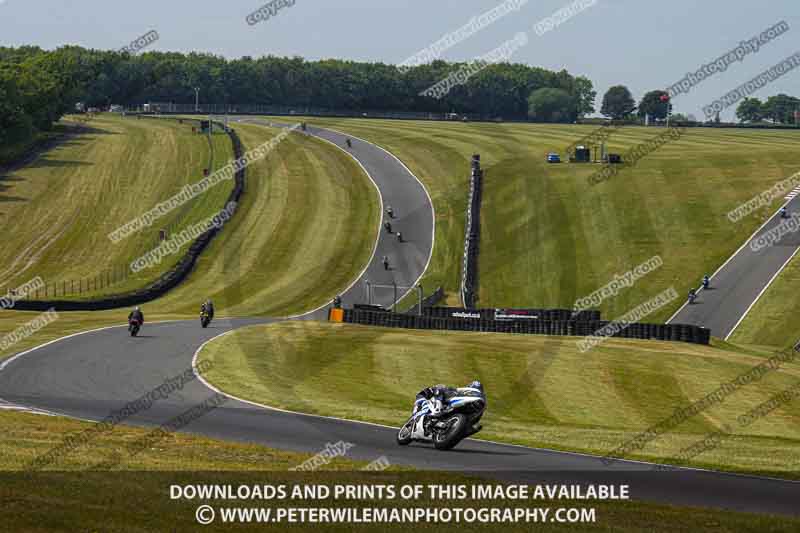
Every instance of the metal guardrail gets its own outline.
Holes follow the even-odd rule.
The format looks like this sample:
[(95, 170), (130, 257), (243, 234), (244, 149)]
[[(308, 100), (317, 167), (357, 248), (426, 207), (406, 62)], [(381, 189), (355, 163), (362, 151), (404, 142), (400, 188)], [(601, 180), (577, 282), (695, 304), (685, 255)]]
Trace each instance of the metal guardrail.
[(464, 253), (462, 271), (461, 295), (462, 305), (467, 308), (474, 307), (478, 281), (478, 262), (480, 231), (480, 210), (482, 194), (483, 171), (480, 166), (480, 154), (474, 154), (472, 158), (472, 169), (470, 177), (470, 191), (466, 214), (465, 235)]

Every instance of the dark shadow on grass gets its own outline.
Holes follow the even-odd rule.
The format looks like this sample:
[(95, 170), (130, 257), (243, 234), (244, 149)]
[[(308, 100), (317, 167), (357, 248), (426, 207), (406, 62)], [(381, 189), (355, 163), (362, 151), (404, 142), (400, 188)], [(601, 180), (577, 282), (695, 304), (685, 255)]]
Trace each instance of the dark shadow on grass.
[(21, 202), (28, 201), (28, 198), (21, 197), (17, 196), (6, 196), (0, 195), (0, 202)]
[(81, 135), (86, 134), (111, 135), (120, 135), (119, 132), (94, 127), (82, 125), (80, 133)]
[(93, 164), (81, 161), (67, 160), (43, 158), (39, 158), (25, 166), (26, 169), (41, 168), (57, 168), (73, 166), (90, 166)]

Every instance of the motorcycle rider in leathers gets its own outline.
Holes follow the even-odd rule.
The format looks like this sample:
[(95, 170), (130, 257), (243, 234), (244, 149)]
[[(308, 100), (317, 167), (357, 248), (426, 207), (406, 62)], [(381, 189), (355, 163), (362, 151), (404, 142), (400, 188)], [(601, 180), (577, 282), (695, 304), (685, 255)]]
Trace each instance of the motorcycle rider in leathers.
[[(428, 387), (420, 391), (416, 396), (415, 401), (414, 412), (415, 414), (423, 403), (419, 400), (432, 400), (431, 413), (430, 417), (439, 415), (443, 407), (444, 401), (459, 394), (458, 389), (441, 384), (439, 384), (432, 387)], [(478, 390), (485, 398), (485, 392), (480, 381), (475, 380), (469, 384), (466, 388)], [(482, 429), (479, 416), (474, 423), (467, 434), (467, 436), (474, 434)]]

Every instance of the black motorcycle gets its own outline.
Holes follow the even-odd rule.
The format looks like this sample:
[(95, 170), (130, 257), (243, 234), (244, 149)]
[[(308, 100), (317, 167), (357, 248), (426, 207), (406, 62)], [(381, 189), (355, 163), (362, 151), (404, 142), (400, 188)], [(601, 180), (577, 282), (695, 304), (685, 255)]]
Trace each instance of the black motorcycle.
[(201, 311), (200, 316), (200, 321), (202, 328), (207, 328), (211, 321), (212, 320), (210, 314), (206, 311)]
[(130, 320), (129, 325), (130, 336), (135, 337), (137, 336), (141, 326), (141, 322), (138, 319), (134, 318)]

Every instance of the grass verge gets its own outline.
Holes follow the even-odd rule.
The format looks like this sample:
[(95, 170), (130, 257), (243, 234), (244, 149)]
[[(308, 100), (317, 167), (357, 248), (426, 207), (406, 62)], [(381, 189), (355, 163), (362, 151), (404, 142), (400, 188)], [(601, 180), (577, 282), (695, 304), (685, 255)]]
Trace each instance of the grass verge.
[[(209, 343), (199, 357), (215, 363), (207, 378), (224, 391), (246, 399), (291, 410), (397, 425), (406, 419), (415, 392), (434, 383), (461, 385), (480, 378), (487, 390), (490, 405), (482, 438), (524, 445), (604, 455), (696, 401), (764, 361), (766, 353), (654, 341), (609, 340), (588, 353), (579, 353), (575, 338), (384, 329), (341, 324), (294, 322), (244, 328)], [(631, 452), (628, 458), (800, 479), (800, 401), (786, 403), (749, 425), (741, 425), (737, 417), (800, 382), (800, 364), (795, 360), (740, 389)], [(718, 446), (694, 456), (683, 452), (722, 428), (730, 428)]]

